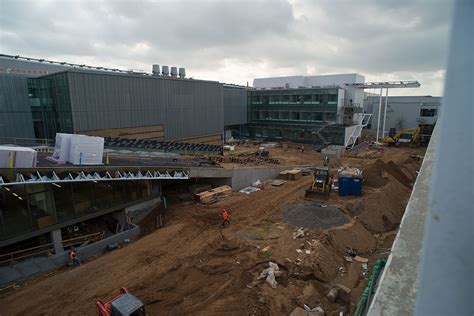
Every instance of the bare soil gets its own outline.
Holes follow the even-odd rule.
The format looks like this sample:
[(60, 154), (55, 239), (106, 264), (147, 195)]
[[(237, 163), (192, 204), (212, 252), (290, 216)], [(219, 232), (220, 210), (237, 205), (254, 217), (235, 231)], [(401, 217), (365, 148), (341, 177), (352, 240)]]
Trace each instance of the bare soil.
[[(293, 233), (296, 227), (285, 221), (282, 212), (286, 208), (303, 202), (304, 193), (311, 180), (308, 176), (295, 181), (290, 181), (279, 187), (270, 187), (249, 195), (234, 192), (230, 198), (208, 206), (186, 203), (170, 196), (164, 227), (124, 247), (75, 268), (62, 270), (57, 273), (23, 284), (16, 291), (0, 296), (0, 315), (93, 315), (95, 311), (94, 301), (112, 299), (121, 287), (126, 287), (146, 303), (150, 315), (289, 315), (294, 308), (301, 305), (320, 306), (330, 315), (352, 310), (359, 299), (366, 281), (360, 262), (347, 262), (344, 257), (347, 246), (356, 249), (359, 255), (369, 258), (369, 269), (376, 258), (387, 256), (403, 214), (419, 164), (408, 157), (413, 153), (420, 153), (420, 149), (396, 148), (385, 151), (380, 159), (344, 158), (341, 164), (364, 168), (377, 168), (377, 176), (383, 180), (381, 185), (365, 186), (363, 197), (341, 197), (333, 193), (326, 204), (341, 210), (348, 221), (329, 229), (305, 229), (305, 237), (293, 239)], [(278, 263), (283, 273), (275, 289), (257, 277), (270, 261)], [(333, 284), (343, 284), (352, 290), (349, 304), (338, 301), (332, 303), (325, 297)], [(320, 163), (319, 153), (308, 151), (286, 159), (295, 163)], [(222, 229), (219, 214), (223, 207), (231, 209), (231, 225)], [(273, 154), (293, 155), (274, 148)], [(300, 254), (296, 249), (304, 250)]]

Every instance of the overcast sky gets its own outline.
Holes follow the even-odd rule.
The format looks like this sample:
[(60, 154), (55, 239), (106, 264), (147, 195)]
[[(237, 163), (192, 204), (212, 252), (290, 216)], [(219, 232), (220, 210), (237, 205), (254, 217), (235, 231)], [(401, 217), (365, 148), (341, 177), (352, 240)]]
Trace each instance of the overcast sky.
[(151, 71), (152, 64), (186, 67), (188, 75), (198, 78), (218, 80), (222, 82), (252, 85), (253, 79), (267, 76), (310, 75), (357, 72), (365, 76), (367, 81), (420, 80), (422, 88), (391, 90), (390, 95), (442, 95), (453, 1), (447, 0), (346, 1), (338, 0), (316, 1), (291, 0), (287, 1), (174, 1), (146, 2), (115, 0), (91, 1), (44, 1), (0, 0), (0, 53), (127, 69)]

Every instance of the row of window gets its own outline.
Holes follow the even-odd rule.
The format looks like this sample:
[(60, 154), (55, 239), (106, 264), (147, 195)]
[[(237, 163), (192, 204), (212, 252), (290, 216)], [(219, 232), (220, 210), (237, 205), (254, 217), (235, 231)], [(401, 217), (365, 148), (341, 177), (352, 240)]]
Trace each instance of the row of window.
[(305, 95), (264, 95), (252, 96), (250, 99), (252, 104), (277, 104), (281, 103), (286, 104), (291, 103), (303, 103), (316, 104), (332, 102), (337, 102), (338, 94), (309, 94)]
[(251, 111), (250, 114), (250, 121), (267, 120), (278, 120), (289, 121), (287, 120), (296, 121), (315, 122), (332, 121), (336, 120), (336, 112), (292, 112), (270, 111)]

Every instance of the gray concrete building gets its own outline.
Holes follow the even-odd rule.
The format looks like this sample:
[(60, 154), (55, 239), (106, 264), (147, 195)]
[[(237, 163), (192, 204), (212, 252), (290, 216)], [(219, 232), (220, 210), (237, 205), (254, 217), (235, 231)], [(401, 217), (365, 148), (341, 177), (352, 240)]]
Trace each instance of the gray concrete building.
[(100, 72), (72, 69), (30, 80), (33, 87), (32, 98), (38, 100), (46, 116), (44, 134), (44, 138), (52, 138), (56, 132), (61, 131), (94, 135), (115, 137), (134, 134), (138, 139), (172, 140), (205, 138), (206, 143), (209, 139), (221, 140), (223, 128), (223, 85), (217, 82), (176, 78)]
[[(396, 131), (407, 128), (416, 128), (420, 124), (435, 124), (440, 112), (441, 102), (441, 97), (423, 96), (389, 96), (387, 102), (387, 114), (385, 128), (385, 136), (391, 131)], [(368, 127), (371, 133), (375, 134), (377, 129), (377, 122), (379, 101), (380, 97), (378, 96), (368, 96), (364, 101), (364, 111), (373, 114), (371, 123)], [(380, 131), (382, 131), (382, 125), (385, 106), (385, 97), (382, 97), (382, 105)]]
[(247, 123), (247, 96), (246, 87), (223, 84), (215, 81), (197, 80), (174, 76), (142, 73), (67, 63), (62, 63), (4, 55), (0, 55), (0, 137), (4, 143), (11, 139), (20, 137), (54, 139), (56, 132), (79, 133), (98, 136), (190, 142), (195, 143), (222, 144), (224, 126), (238, 126)]

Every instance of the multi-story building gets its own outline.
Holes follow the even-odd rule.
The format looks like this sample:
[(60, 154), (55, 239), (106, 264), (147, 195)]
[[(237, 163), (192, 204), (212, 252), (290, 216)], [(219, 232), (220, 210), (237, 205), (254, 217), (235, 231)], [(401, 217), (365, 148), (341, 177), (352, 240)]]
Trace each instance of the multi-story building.
[(357, 74), (342, 75), (312, 76), (305, 77), (301, 76), (255, 79), (253, 90), (249, 90), (248, 97), (248, 115), (247, 136), (251, 137), (314, 143), (330, 143), (348, 146), (355, 140), (353, 136), (358, 126), (368, 121), (363, 122), (362, 104), (364, 95), (363, 90), (353, 88), (350, 83), (364, 83), (364, 77)]

